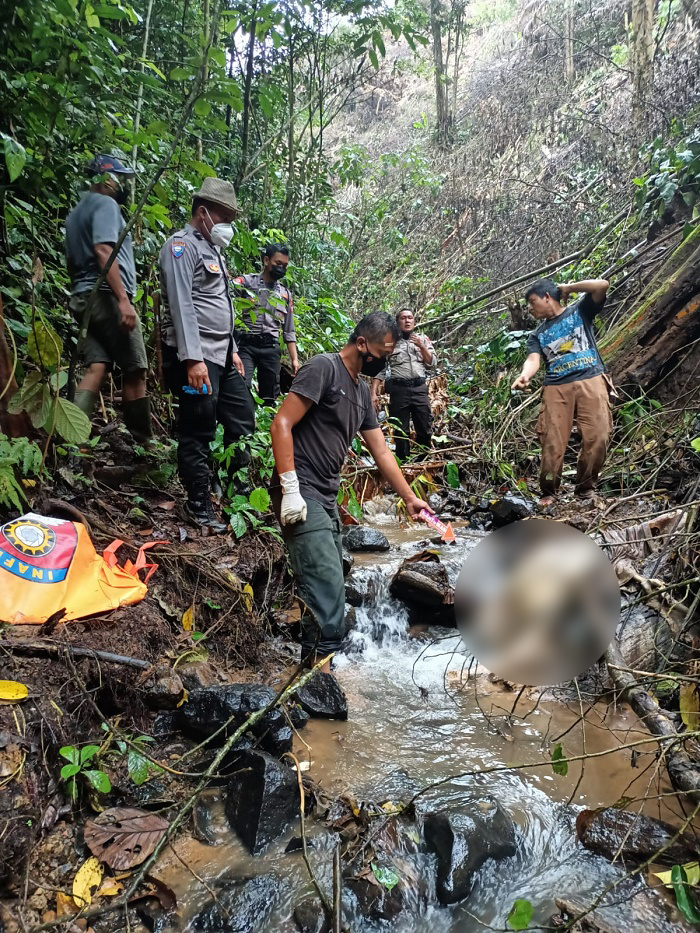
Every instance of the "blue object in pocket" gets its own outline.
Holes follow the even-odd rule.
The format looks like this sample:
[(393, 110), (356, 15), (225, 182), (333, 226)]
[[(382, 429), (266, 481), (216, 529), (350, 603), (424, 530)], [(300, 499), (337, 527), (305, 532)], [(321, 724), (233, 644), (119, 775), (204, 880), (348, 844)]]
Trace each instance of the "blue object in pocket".
[(208, 386), (204, 382), (201, 392), (198, 390), (190, 386), (183, 386), (182, 389), (183, 392), (190, 395), (208, 395)]

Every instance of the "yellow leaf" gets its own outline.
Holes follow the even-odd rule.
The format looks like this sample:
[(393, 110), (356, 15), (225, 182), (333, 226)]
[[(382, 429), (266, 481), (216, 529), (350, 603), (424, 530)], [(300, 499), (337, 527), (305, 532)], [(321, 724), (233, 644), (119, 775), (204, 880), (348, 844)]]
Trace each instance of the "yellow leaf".
[(243, 598), (246, 609), (250, 611), (252, 609), (254, 593), (251, 585), (246, 583), (243, 589)]
[(700, 730), (700, 699), (694, 683), (684, 682), (681, 686), (679, 704), (682, 719), (687, 728), (692, 731)]
[(95, 898), (100, 897), (107, 897), (119, 894), (123, 889), (123, 885), (113, 877), (109, 877), (104, 879), (101, 885), (95, 894)]
[(75, 910), (74, 902), (72, 896), (61, 891), (58, 891), (56, 897), (56, 916), (60, 917), (67, 914), (73, 914)]
[(73, 882), (72, 891), (74, 901), (77, 906), (81, 908), (90, 904), (92, 900), (92, 889), (100, 886), (104, 871), (104, 867), (96, 857), (92, 856), (85, 861), (76, 874)]
[[(688, 883), (693, 886), (700, 884), (700, 864), (697, 862), (690, 862), (683, 866), (686, 872)], [(653, 874), (661, 880), (663, 884), (670, 888), (672, 887), (671, 877), (673, 872), (670, 870)]]
[(188, 693), (187, 691), (184, 687), (183, 689), (181, 698), (177, 704), (177, 708), (181, 707), (184, 703), (188, 701)]
[(184, 613), (182, 617), (182, 626), (185, 631), (192, 631), (194, 627), (194, 606), (190, 606)]
[(0, 700), (15, 702), (25, 699), (28, 695), (28, 688), (23, 684), (18, 682), (7, 680), (0, 680)]
[(397, 813), (401, 811), (401, 807), (392, 801), (388, 801), (380, 805), (382, 810), (387, 813)]

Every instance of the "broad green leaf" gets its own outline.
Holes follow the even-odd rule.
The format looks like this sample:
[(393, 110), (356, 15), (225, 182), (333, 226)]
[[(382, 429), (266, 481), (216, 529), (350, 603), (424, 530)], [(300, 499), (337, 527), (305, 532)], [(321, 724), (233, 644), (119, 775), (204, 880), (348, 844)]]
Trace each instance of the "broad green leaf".
[(81, 766), (95, 756), (99, 751), (100, 747), (96, 745), (87, 745), (80, 749), (80, 762)]
[(204, 118), (208, 116), (211, 110), (211, 104), (209, 101), (199, 98), (194, 105), (194, 112), (199, 116)]
[(44, 385), (39, 392), (33, 394), (29, 402), (26, 407), (28, 413), (35, 428), (42, 428), (51, 417), (51, 410), (54, 403), (54, 396), (52, 395), (48, 385)]
[(400, 881), (400, 877), (392, 868), (380, 867), (373, 862), (371, 865), (375, 878), (381, 885), (385, 887), (387, 891), (391, 891)]
[(148, 781), (149, 777), (149, 763), (147, 759), (136, 751), (132, 749), (128, 752), (127, 764), (128, 772), (131, 779), (135, 785), (140, 786)]
[(80, 765), (76, 764), (67, 764), (62, 767), (60, 772), (60, 776), (62, 780), (66, 780), (76, 775), (80, 770)]
[(452, 489), (458, 489), (460, 485), (458, 465), (450, 460), (446, 465), (446, 479), (447, 483)]
[(4, 135), (4, 149), (5, 161), (11, 183), (18, 178), (22, 171), (26, 162), (26, 152), (23, 146), (15, 140), (9, 136)]
[(90, 421), (85, 413), (74, 404), (64, 398), (59, 398), (56, 406), (55, 427), (56, 432), (69, 444), (78, 444), (86, 442), (90, 438), (91, 426)]
[(555, 774), (566, 776), (568, 773), (568, 763), (564, 756), (562, 745), (558, 744), (554, 749), (551, 757), (553, 770)]
[(690, 887), (685, 869), (679, 865), (674, 865), (671, 871), (671, 879), (676, 897), (676, 901), (679, 909), (683, 915), (690, 923), (695, 924), (700, 923), (700, 913), (691, 894)]
[(533, 906), (527, 899), (516, 899), (507, 918), (507, 922), (513, 930), (520, 931), (525, 930), (528, 928), (533, 915)]
[(79, 752), (77, 748), (73, 746), (64, 746), (59, 749), (59, 754), (66, 759), (72, 764), (79, 764)]
[(691, 442), (691, 447), (694, 451), (699, 452), (700, 452), (700, 437), (696, 437), (698, 438), (694, 438)]
[(237, 538), (242, 537), (246, 530), (246, 521), (240, 513), (235, 513), (230, 516), (231, 527)]
[(87, 770), (82, 773), (91, 785), (94, 788), (101, 793), (109, 793), (111, 790), (111, 783), (107, 774), (99, 770)]
[(253, 490), (250, 494), (249, 498), (250, 504), (256, 511), (265, 512), (270, 508), (270, 496), (266, 489), (260, 487)]
[(378, 70), (379, 64), (378, 58), (377, 54), (374, 49), (368, 49), (368, 55), (374, 70)]
[(224, 50), (220, 48), (216, 47), (212, 47), (209, 52), (210, 59), (220, 66), (225, 67), (226, 63), (226, 54)]

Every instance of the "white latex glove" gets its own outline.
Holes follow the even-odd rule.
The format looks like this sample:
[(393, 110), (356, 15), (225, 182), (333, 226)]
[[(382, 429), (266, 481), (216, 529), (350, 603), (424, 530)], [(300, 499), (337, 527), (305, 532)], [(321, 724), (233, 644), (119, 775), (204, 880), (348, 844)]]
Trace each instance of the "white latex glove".
[(280, 480), (283, 492), (280, 519), (282, 525), (295, 524), (306, 520), (307, 514), (307, 505), (300, 493), (298, 477), (295, 471), (289, 471), (280, 474)]

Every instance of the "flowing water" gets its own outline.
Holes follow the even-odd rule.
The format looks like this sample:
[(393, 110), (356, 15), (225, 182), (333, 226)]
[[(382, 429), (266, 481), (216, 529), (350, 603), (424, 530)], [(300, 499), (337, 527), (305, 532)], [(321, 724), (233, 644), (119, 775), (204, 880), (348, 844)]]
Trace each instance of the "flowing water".
[[(631, 768), (629, 748), (570, 764), (566, 777), (552, 772), (550, 751), (559, 735), (567, 756), (604, 752), (646, 737), (631, 711), (600, 706), (587, 714), (585, 734), (578, 722), (581, 707), (575, 693), (566, 702), (520, 697), (514, 717), (509, 716), (517, 694), (489, 681), (483, 672), (463, 684), (460, 672), (467, 661), (454, 634), (441, 630), (442, 640), (432, 644), (407, 636), (407, 611), (388, 595), (388, 581), (401, 559), (416, 551), (425, 534), (415, 530), (391, 531), (392, 550), (385, 555), (361, 556), (354, 572), (371, 576), (377, 592), (374, 604), (357, 610), (357, 627), (351, 635), (348, 653), (337, 658), (336, 674), (348, 696), (350, 714), (347, 722), (311, 720), (294, 745), (300, 759), (309, 763), (308, 774), (330, 794), (349, 793), (358, 801), (408, 800), (417, 790), (444, 781), (419, 799), (419, 813), (458, 803), (475, 792), (492, 794), (513, 817), (519, 830), (516, 856), (482, 866), (469, 900), (453, 907), (428, 906), (416, 896), (414, 907), (382, 927), (406, 933), (429, 930), (448, 933), (476, 933), (489, 924), (502, 929), (515, 898), (525, 898), (535, 906), (534, 922), (546, 924), (555, 910), (554, 897), (590, 899), (623, 874), (623, 869), (586, 851), (577, 843), (573, 824), (578, 808), (611, 805), (623, 795), (642, 797), (655, 776), (654, 746), (641, 746), (636, 769)], [(177, 891), (185, 923), (208, 896), (191, 871), (215, 889), (220, 880), (271, 871), (284, 882), (280, 904), (262, 931), (294, 931), (293, 907), (311, 888), (300, 853), (283, 854), (290, 837), (300, 834), (298, 823), (258, 858), (248, 856), (220, 817), (217, 845), (206, 845), (185, 836), (174, 845), (180, 859), (170, 855), (160, 865), (159, 875)], [(309, 821), (309, 833), (315, 840), (309, 855), (315, 870), (330, 891), (333, 838)], [(479, 540), (462, 531), (455, 547), (441, 551), (454, 578), (467, 551)], [(413, 856), (413, 868), (429, 892), (435, 889), (432, 855)], [(358, 916), (352, 896), (345, 893), (346, 920), (351, 931), (374, 929)], [(655, 801), (646, 805), (648, 814), (675, 819)]]

